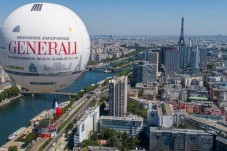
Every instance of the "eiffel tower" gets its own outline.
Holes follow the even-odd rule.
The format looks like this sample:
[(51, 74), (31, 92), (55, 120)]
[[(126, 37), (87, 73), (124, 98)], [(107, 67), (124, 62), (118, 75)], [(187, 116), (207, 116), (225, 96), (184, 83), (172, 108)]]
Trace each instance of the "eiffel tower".
[(182, 17), (181, 31), (181, 32), (178, 45), (181, 46), (185, 46), (184, 33), (184, 18)]

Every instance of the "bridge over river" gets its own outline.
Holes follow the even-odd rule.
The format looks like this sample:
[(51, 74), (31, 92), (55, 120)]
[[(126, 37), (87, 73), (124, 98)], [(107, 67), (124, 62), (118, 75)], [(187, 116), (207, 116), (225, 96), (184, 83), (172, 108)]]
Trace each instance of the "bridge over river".
[[(76, 96), (77, 94), (77, 93), (63, 92), (51, 92), (47, 94), (55, 94), (59, 95), (72, 96)], [(25, 92), (21, 92), (21, 94), (26, 94), (24, 95), (28, 94), (32, 94), (30, 95), (35, 94), (41, 94), (39, 93), (27, 91), (23, 91)]]

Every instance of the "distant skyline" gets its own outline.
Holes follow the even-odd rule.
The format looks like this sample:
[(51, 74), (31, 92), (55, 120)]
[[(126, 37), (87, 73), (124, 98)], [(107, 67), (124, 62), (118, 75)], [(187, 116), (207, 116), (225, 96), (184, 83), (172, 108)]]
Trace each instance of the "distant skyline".
[[(90, 35), (180, 35), (181, 19), (184, 16), (184, 32), (185, 36), (190, 35), (227, 35), (227, 0), (157, 0), (86, 0), (44, 0), (39, 2), (46, 2), (59, 4), (67, 7), (75, 12), (82, 20), (85, 24)], [(33, 0), (12, 0), (8, 1), (1, 1), (0, 6), (0, 28), (4, 21), (9, 14), (17, 8), (28, 3), (33, 3), (38, 2)]]

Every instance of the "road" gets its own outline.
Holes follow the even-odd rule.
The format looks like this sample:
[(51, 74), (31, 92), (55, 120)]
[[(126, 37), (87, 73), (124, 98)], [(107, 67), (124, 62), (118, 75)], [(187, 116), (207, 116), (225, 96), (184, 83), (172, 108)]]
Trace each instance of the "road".
[(35, 144), (31, 146), (32, 147), (27, 150), (32, 151), (36, 151), (49, 139), (47, 138), (42, 138), (44, 139), (39, 139), (38, 142), (37, 140)]
[[(87, 98), (87, 94), (82, 98), (80, 99), (80, 103), (74, 104), (72, 106), (73, 109), (72, 109), (64, 120), (65, 121), (72, 115), (77, 111), (77, 113), (71, 118), (69, 124), (71, 121), (72, 123), (74, 119), (81, 116), (87, 109), (88, 108), (90, 103), (95, 99), (96, 99), (102, 95), (107, 92), (107, 89), (103, 90), (103, 87), (99, 87), (95, 90), (98, 91), (102, 92), (93, 96), (91, 96), (88, 100)], [(60, 131), (57, 135), (44, 149), (44, 151), (52, 151), (51, 147), (53, 146), (53, 143), (58, 141), (61, 136), (62, 136), (65, 131), (65, 127), (66, 128), (68, 124), (66, 124)], [(100, 91), (101, 90), (103, 91)]]
[(189, 122), (193, 122), (197, 124), (200, 128), (204, 129), (204, 130), (212, 132), (212, 134), (215, 134), (221, 136), (225, 138), (227, 138), (227, 129), (226, 127), (211, 120), (208, 120), (201, 118), (191, 115), (185, 115), (181, 117), (184, 120), (188, 120)]
[[(66, 122), (70, 117), (72, 115), (79, 109), (79, 111), (72, 117), (74, 118), (71, 118), (70, 122), (75, 118), (76, 118), (83, 107), (84, 106), (83, 103), (87, 104), (88, 103), (84, 101), (87, 99), (82, 99), (80, 103), (74, 108), (69, 112), (70, 113), (66, 115), (68, 116), (64, 118), (63, 122)], [(57, 141), (62, 135), (65, 131), (66, 126), (67, 128), (67, 123), (58, 133), (56, 137), (51, 140), (51, 141), (44, 149), (44, 151), (46, 151), (50, 150), (50, 149), (54, 142), (58, 142)], [(81, 109), (78, 108), (82, 107), (81, 108)]]
[[(77, 101), (73, 103), (71, 109), (72, 107), (71, 111), (70, 111), (67, 113), (66, 113), (57, 120), (53, 125), (60, 123), (62, 123), (66, 121), (74, 112), (76, 112), (77, 109), (86, 101), (87, 95), (83, 95), (85, 96), (83, 97)], [(39, 140), (33, 144), (31, 148), (27, 149), (29, 151), (37, 151), (37, 148), (39, 148), (48, 140), (46, 139), (41, 139)], [(60, 136), (61, 135), (57, 136), (60, 137)], [(66, 125), (67, 127), (67, 124)]]

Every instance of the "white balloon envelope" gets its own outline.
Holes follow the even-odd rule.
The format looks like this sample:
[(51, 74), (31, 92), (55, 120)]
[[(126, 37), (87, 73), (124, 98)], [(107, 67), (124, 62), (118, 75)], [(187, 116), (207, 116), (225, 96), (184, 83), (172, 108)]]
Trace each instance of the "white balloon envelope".
[(61, 89), (68, 86), (74, 82), (76, 78), (78, 78), (87, 65), (90, 53), (90, 40), (85, 26), (79, 17), (73, 12), (67, 8), (56, 4), (46, 3), (34, 3), (25, 5), (17, 9), (9, 15), (3, 24), (0, 33), (0, 62), (4, 69), (12, 79), (23, 87), (33, 92), (42, 93), (50, 92)]

